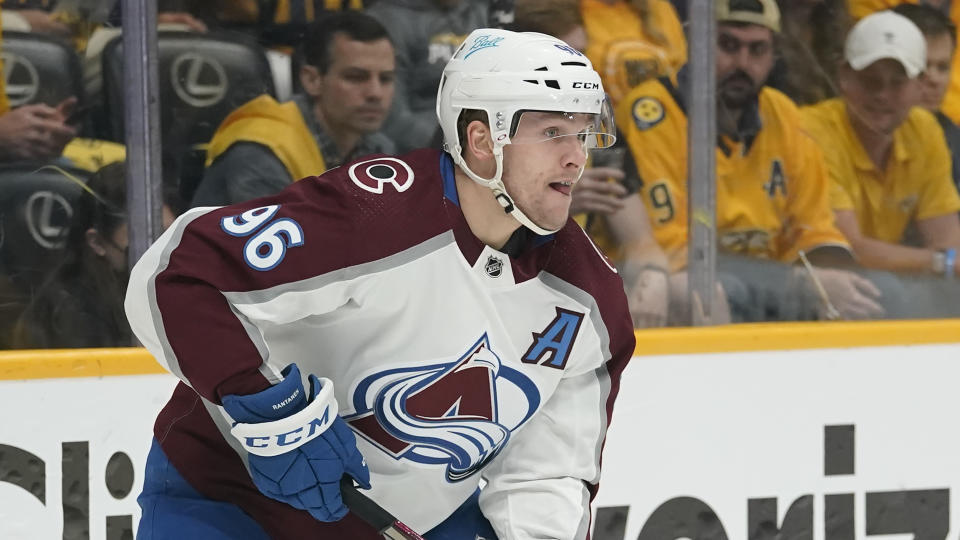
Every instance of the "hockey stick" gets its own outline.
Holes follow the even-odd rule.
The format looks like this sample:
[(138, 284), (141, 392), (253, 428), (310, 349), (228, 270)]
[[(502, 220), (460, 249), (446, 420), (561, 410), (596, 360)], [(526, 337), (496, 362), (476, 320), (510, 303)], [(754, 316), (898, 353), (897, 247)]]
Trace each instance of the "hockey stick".
[(348, 475), (344, 475), (340, 482), (341, 493), (344, 503), (356, 516), (376, 529), (388, 540), (424, 540), (422, 537), (375, 502), (363, 494), (354, 486), (353, 481)]

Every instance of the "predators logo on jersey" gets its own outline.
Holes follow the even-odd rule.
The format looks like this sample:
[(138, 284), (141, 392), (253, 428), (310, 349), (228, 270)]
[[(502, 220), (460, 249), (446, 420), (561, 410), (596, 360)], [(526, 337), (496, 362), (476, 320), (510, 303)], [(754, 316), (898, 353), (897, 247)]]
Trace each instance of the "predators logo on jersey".
[(663, 120), (665, 116), (665, 111), (663, 105), (658, 99), (648, 96), (644, 96), (635, 101), (632, 108), (634, 121), (639, 130), (644, 131), (649, 129), (655, 126)]

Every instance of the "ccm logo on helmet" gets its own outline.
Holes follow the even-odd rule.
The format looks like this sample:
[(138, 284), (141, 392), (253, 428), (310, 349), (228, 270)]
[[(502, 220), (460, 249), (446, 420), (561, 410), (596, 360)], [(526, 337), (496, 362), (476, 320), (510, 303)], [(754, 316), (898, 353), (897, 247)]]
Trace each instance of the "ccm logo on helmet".
[(600, 84), (595, 82), (573, 82), (573, 89), (579, 89), (594, 90), (600, 88)]

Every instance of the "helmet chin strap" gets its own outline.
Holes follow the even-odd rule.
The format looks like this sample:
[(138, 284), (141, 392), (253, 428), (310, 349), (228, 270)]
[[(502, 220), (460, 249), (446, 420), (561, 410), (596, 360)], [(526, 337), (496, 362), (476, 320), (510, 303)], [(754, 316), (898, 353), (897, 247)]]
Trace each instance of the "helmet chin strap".
[(493, 151), (497, 167), (495, 174), (492, 178), (486, 179), (481, 177), (472, 171), (460, 154), (461, 149), (458, 144), (453, 154), (455, 162), (472, 180), (492, 190), (495, 198), (504, 210), (504, 212), (510, 215), (520, 223), (535, 233), (542, 236), (548, 235), (558, 232), (560, 228), (553, 230), (543, 228), (537, 225), (520, 210), (508, 193), (502, 180), (503, 166), (503, 145), (495, 144)]

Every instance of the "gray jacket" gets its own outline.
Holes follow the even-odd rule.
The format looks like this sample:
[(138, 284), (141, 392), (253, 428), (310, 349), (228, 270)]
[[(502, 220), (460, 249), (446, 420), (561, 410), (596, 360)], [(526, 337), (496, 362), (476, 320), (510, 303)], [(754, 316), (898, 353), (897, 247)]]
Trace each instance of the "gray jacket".
[[(279, 192), (295, 180), (280, 160), (268, 147), (252, 142), (237, 142), (231, 146), (208, 167), (191, 201), (191, 207), (229, 205)], [(349, 156), (341, 156), (333, 139), (323, 131), (313, 114), (311, 105), (307, 96), (298, 93), (293, 99), (313, 136), (328, 169), (370, 154), (394, 154), (395, 148), (391, 140), (380, 132), (364, 135)]]
[[(395, 95), (391, 111), (383, 131), (394, 140), (400, 153), (428, 145), (439, 128), (435, 113), (435, 104), (437, 89), (444, 67), (462, 41), (471, 31), (488, 25), (489, 0), (464, 0), (443, 2), (439, 0), (379, 0), (366, 11), (376, 18), (388, 29), (396, 51), (397, 71)], [(456, 4), (451, 7), (441, 7), (443, 3)]]

